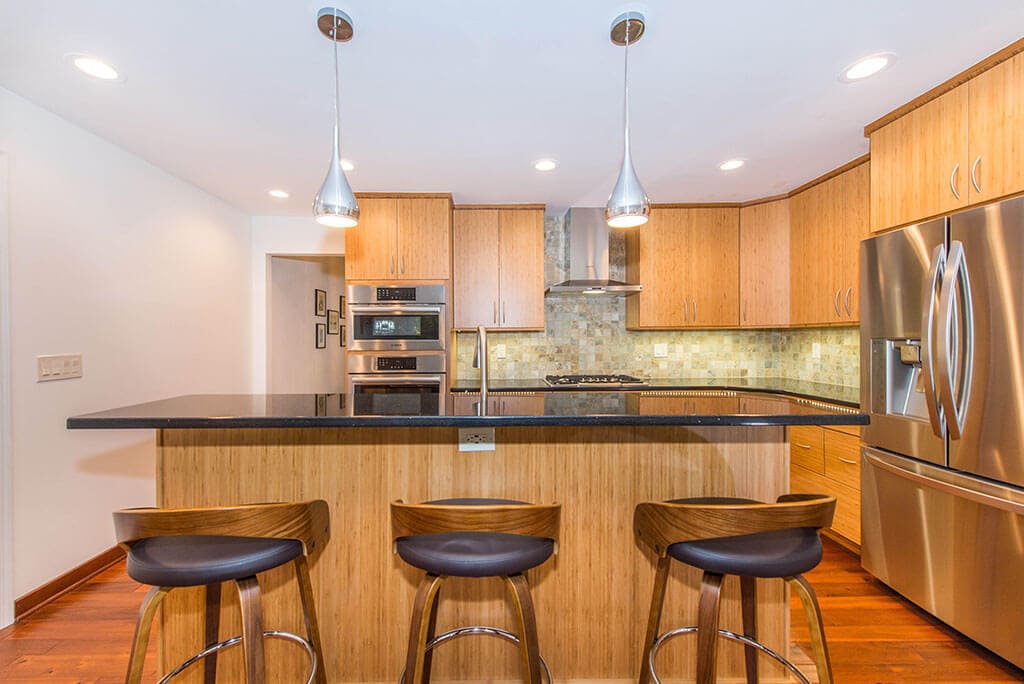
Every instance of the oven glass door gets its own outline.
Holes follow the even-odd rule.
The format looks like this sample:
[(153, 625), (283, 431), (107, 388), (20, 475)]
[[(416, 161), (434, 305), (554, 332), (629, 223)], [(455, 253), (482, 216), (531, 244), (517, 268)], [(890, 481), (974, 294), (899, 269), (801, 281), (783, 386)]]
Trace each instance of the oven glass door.
[(420, 415), (427, 416), (444, 414), (444, 382), (440, 376), (383, 376), (350, 377), (350, 391), (353, 415), (358, 416)]
[(351, 351), (372, 350), (443, 350), (445, 342), (443, 331), (444, 323), (444, 311), (442, 307), (405, 307), (401, 308), (364, 306), (350, 306), (352, 320), (349, 326), (349, 346)]

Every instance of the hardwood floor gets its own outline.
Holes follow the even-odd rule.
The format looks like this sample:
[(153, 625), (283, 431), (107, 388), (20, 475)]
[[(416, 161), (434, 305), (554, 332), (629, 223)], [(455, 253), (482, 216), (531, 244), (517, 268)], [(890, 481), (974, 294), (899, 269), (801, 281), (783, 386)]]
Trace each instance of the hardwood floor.
[[(979, 647), (899, 597), (861, 571), (857, 558), (828, 540), (823, 564), (807, 575), (818, 594), (825, 620), (836, 684), (893, 684), (906, 682), (963, 683), (1024, 681), (1024, 672)], [(136, 614), (146, 590), (126, 577), (123, 563), (106, 570), (79, 589), (64, 596), (15, 625), (0, 631), (0, 682), (114, 683), (123, 681)], [(793, 639), (806, 651), (810, 645), (801, 607), (794, 602), (792, 606)], [(155, 681), (155, 647), (147, 661), (145, 681)]]

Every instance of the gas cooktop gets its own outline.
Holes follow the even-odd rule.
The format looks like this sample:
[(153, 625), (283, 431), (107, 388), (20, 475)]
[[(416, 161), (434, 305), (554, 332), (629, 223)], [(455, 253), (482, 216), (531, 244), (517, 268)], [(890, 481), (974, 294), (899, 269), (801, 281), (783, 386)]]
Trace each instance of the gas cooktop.
[(588, 374), (584, 375), (547, 375), (544, 380), (549, 386), (568, 387), (587, 387), (598, 386), (607, 387), (612, 386), (641, 385), (646, 384), (645, 380), (633, 376), (620, 374)]

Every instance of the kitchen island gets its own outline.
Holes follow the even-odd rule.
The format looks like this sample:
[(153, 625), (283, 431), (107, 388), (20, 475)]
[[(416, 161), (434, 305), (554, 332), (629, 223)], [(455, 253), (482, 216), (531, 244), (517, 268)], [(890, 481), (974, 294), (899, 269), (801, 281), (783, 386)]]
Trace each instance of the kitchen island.
[[(867, 421), (857, 409), (811, 398), (729, 389), (691, 388), (665, 391), (522, 392), (452, 393), (445, 398), (445, 415), (359, 416), (345, 395), (200, 395), (181, 397), (70, 418), (68, 428), (157, 428), (157, 501), (160, 506), (198, 506), (322, 498), (332, 507), (332, 540), (312, 561), (329, 681), (397, 681), (402, 668), (412, 600), (419, 574), (392, 554), (388, 502), (471, 496), (498, 497), (563, 504), (559, 555), (531, 573), (542, 651), (557, 680), (636, 679), (654, 572), (654, 556), (633, 541), (632, 514), (637, 502), (703, 495), (737, 496), (770, 501), (788, 490), (787, 424), (857, 425)], [(435, 679), (498, 680), (517, 678), (516, 650), (504, 642), (477, 637), (446, 644), (434, 656)], [(439, 631), (461, 624), (511, 625), (511, 612), (497, 581), (451, 580), (440, 608)], [(171, 593), (162, 616), (163, 667), (199, 649), (202, 604), (200, 591), (181, 590)], [(302, 632), (291, 574), (282, 570), (262, 575), (268, 627)], [(788, 642), (787, 603), (781, 582), (764, 582), (759, 593), (762, 638), (769, 646), (785, 653)], [(695, 624), (699, 574), (676, 564), (666, 599), (665, 624)], [(676, 639), (659, 656), (659, 671), (666, 679), (692, 679), (695, 639)], [(297, 681), (302, 662), (296, 648), (268, 642), (268, 681)], [(495, 427), (494, 451), (459, 452), (459, 428)], [(723, 680), (741, 675), (742, 649), (723, 642), (720, 671)], [(728, 585), (723, 606), (723, 628), (739, 629), (738, 586)], [(222, 635), (239, 630), (231, 592), (225, 592)], [(229, 681), (237, 680), (238, 652), (221, 657)], [(784, 681), (780, 671), (765, 661), (763, 681)]]

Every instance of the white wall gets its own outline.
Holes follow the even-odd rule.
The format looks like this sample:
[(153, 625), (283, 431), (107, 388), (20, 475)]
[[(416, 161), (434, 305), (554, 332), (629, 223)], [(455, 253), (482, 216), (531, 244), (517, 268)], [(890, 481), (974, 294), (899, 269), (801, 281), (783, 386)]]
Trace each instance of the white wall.
[(339, 256), (344, 254), (344, 229), (322, 227), (314, 221), (311, 212), (309, 217), (256, 216), (252, 218), (250, 271), (251, 275), (251, 326), (252, 362), (251, 371), (254, 393), (266, 392), (268, 384), (267, 313), (269, 304), (268, 293), (268, 265), (271, 255), (332, 255)]
[[(114, 544), (110, 514), (115, 508), (154, 504), (154, 431), (68, 431), (63, 423), (71, 415), (187, 393), (250, 392), (250, 220), (240, 211), (10, 92), (0, 88), (0, 149), (9, 155), (11, 296), (12, 422), (14, 481), (14, 590), (19, 596)], [(36, 383), (35, 355), (66, 352), (83, 353), (83, 379)]]
[(340, 345), (341, 333), (326, 336), (326, 348), (315, 348), (315, 324), (327, 324), (327, 318), (315, 316), (314, 289), (326, 291), (327, 309), (340, 312), (339, 297), (343, 294), (344, 280), (344, 260), (340, 257), (279, 257), (271, 257), (269, 270), (270, 298), (268, 313), (268, 391), (272, 393), (340, 393), (345, 389), (345, 349)]
[(10, 330), (9, 307), (10, 302), (9, 255), (8, 166), (8, 156), (0, 150), (0, 626), (9, 625), (14, 619), (13, 607), (15, 597), (13, 587), (13, 499), (11, 451), (10, 376)]

